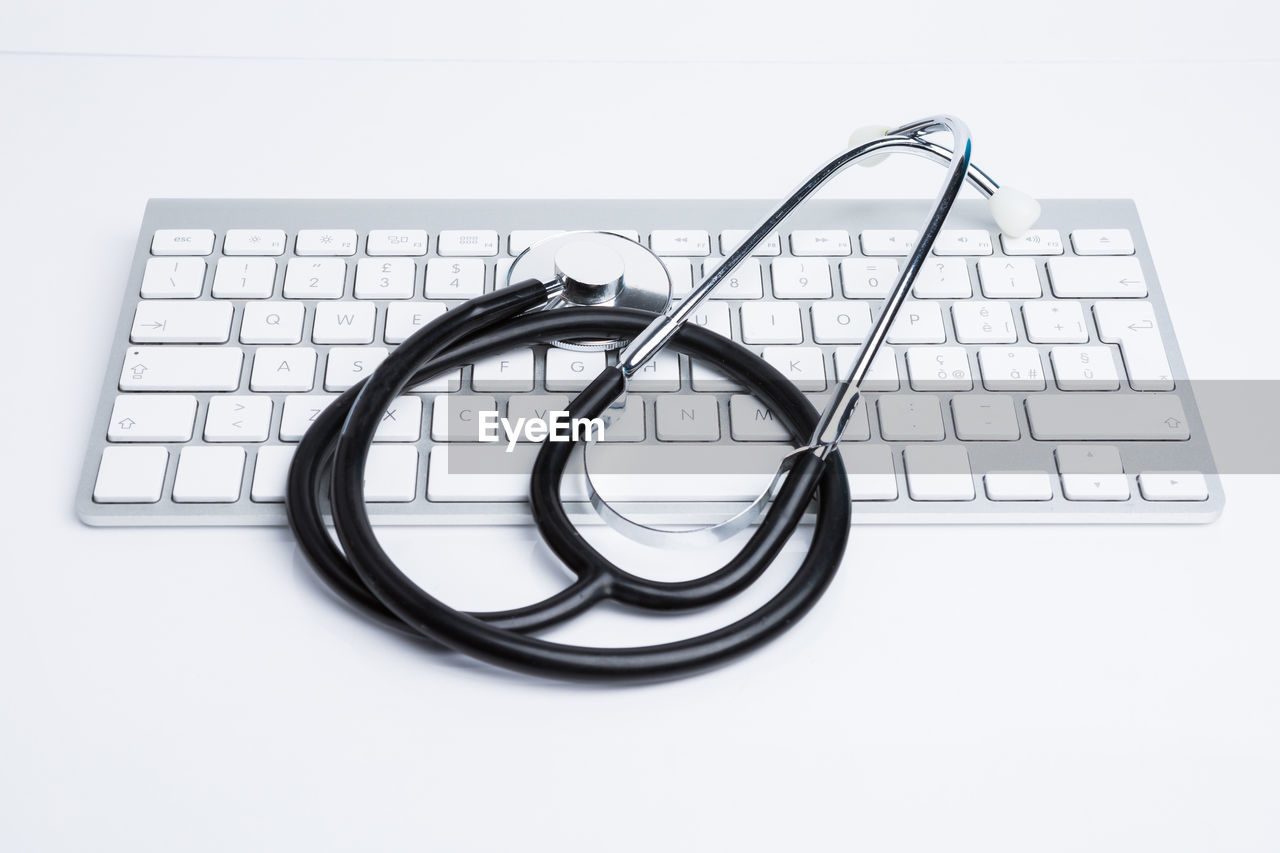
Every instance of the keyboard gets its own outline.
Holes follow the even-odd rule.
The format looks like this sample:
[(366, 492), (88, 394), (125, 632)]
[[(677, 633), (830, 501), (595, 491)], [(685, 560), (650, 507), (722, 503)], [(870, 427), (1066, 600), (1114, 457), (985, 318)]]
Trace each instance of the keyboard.
[[(562, 230), (609, 230), (651, 247), (667, 264), (678, 299), (774, 204), (768, 201), (151, 200), (146, 208), (76, 497), (79, 516), (90, 525), (284, 524), (284, 479), (297, 441), (323, 406), (372, 371), (395, 345), (460, 301), (504, 285), (513, 259), (532, 242)], [(981, 200), (956, 205), (864, 385), (868, 392), (841, 445), (854, 500), (854, 523), (1207, 522), (1221, 513), (1223, 494), (1135, 206), (1127, 200), (1048, 200), (1036, 229), (1013, 241), (997, 233)], [(821, 406), (838, 373), (847, 371), (915, 239), (927, 202), (818, 200), (807, 203), (701, 306), (693, 321), (757, 351)], [(527, 475), (537, 444), (478, 441), (479, 412), (514, 418), (559, 409), (617, 354), (532, 347), (484, 360), (406, 391), (384, 418), (371, 453), (365, 490), (374, 522), (410, 524), (528, 524)], [(658, 523), (720, 521), (765, 487), (786, 447), (772, 414), (708, 365), (664, 352), (636, 377), (633, 393), (593, 452), (608, 460), (609, 497), (642, 520)], [(574, 516), (592, 522), (580, 476), (571, 469), (563, 492)]]

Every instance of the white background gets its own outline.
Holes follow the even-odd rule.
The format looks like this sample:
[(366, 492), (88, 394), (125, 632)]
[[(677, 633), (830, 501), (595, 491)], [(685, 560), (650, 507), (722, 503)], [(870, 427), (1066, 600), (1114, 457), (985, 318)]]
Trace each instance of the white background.
[[(1187, 361), (1195, 378), (1276, 378), (1275, 214), (1278, 65), (1275, 6), (1261, 2), (887, 3), (482, 3), (6, 2), (0, 5), (0, 354), (8, 387), (0, 424), (4, 487), (0, 492), (0, 848), (10, 850), (745, 849), (920, 851), (1272, 851), (1280, 847), (1280, 590), (1273, 539), (1276, 478), (1232, 477), (1222, 519), (1199, 527), (857, 528), (842, 574), (813, 614), (775, 644), (719, 672), (639, 689), (546, 684), (427, 652), (354, 619), (315, 585), (283, 530), (109, 530), (81, 527), (71, 512), (73, 490), (143, 205), (148, 197), (776, 197), (839, 145), (851, 127), (948, 110), (973, 126), (977, 163), (1039, 196), (1136, 198)], [(529, 528), (399, 530), (387, 545), (431, 586), (472, 607), (553, 589), (560, 577)], [(839, 184), (844, 195), (931, 197), (937, 172), (925, 164), (894, 164)], [(649, 637), (649, 624), (604, 617), (560, 636)], [(701, 616), (660, 629), (693, 630)]]

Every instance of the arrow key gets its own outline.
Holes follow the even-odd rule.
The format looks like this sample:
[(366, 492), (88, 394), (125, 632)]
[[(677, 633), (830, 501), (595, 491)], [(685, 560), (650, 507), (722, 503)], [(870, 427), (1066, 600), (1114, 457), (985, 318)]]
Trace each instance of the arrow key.
[(211, 442), (263, 442), (269, 437), (273, 403), (271, 397), (252, 395), (213, 396), (209, 403), (204, 432), (204, 440)]

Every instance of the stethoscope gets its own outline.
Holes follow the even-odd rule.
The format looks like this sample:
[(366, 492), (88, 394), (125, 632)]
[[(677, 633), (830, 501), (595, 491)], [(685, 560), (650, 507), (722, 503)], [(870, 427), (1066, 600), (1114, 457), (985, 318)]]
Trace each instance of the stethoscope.
[[(799, 620), (821, 597), (840, 566), (849, 534), (851, 497), (837, 443), (861, 399), (860, 388), (966, 180), (986, 196), (999, 230), (1014, 238), (1029, 230), (1040, 214), (1036, 200), (996, 182), (970, 162), (971, 138), (963, 121), (938, 115), (895, 128), (866, 128), (854, 134), (848, 148), (814, 172), (709, 272), (688, 296), (673, 303), (669, 276), (660, 259), (631, 239), (603, 232), (570, 232), (536, 243), (514, 260), (506, 285), (450, 309), (397, 347), (373, 374), (325, 408), (299, 443), (288, 478), (287, 515), (300, 547), (319, 576), (351, 606), (390, 628), (437, 642), (498, 666), (556, 678), (647, 680), (672, 677), (716, 665), (768, 642)], [(422, 589), (394, 564), (375, 537), (362, 492), (368, 453), (382, 416), (403, 390), (488, 356), (535, 343), (582, 349), (622, 348), (615, 364), (606, 367), (569, 405), (569, 418), (608, 418), (639, 371), (666, 348), (712, 366), (768, 406), (795, 444), (767, 489), (738, 514), (720, 524), (689, 530), (635, 522), (602, 495), (582, 450), (590, 503), (608, 524), (642, 542), (678, 547), (700, 541), (719, 541), (757, 525), (740, 551), (719, 569), (696, 579), (669, 583), (643, 578), (618, 567), (586, 541), (571, 521), (561, 498), (561, 480), (580, 441), (544, 442), (531, 472), (529, 498), (533, 519), (548, 546), (576, 578), (567, 588), (535, 604), (506, 611), (474, 613), (455, 610)], [(947, 166), (947, 176), (911, 251), (849, 374), (838, 383), (821, 415), (789, 380), (752, 350), (688, 321), (703, 301), (813, 192), (854, 163), (873, 165), (893, 152), (911, 153)], [(755, 611), (724, 627), (687, 639), (655, 645), (615, 648), (568, 645), (532, 636), (535, 632), (571, 618), (608, 599), (644, 611), (686, 611), (720, 602), (745, 590), (765, 572), (811, 507), (816, 519), (805, 559), (784, 587)], [(326, 529), (322, 509), (325, 472), (336, 543)], [(954, 150), (926, 138), (938, 131), (951, 134)]]

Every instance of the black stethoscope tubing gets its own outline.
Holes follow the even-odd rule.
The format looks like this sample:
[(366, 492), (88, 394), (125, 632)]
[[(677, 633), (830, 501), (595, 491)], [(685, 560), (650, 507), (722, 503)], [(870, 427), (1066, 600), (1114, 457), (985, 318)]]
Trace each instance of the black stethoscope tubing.
[[(560, 482), (575, 446), (574, 442), (545, 442), (531, 474), (530, 502), (534, 519), (546, 543), (576, 577), (567, 588), (536, 604), (505, 611), (471, 613), (455, 610), (423, 590), (396, 566), (377, 541), (363, 498), (364, 469), (373, 436), (386, 409), (404, 389), (489, 355), (516, 347), (577, 337), (631, 337), (648, 327), (654, 315), (625, 309), (572, 307), (541, 311), (548, 295), (544, 284), (529, 281), (496, 291), (454, 307), (397, 347), (371, 377), (344, 393), (319, 415), (299, 444), (289, 473), (286, 499), (287, 519), (307, 560), (331, 589), (362, 613), (395, 630), (430, 639), (496, 665), (543, 676), (598, 680), (649, 680), (672, 677), (715, 666), (767, 642), (799, 620), (819, 599), (838, 570), (849, 534), (850, 492), (840, 455), (800, 454), (768, 511), (741, 551), (722, 567), (700, 578), (679, 582), (652, 581), (624, 571), (593, 548), (573, 526), (560, 499)], [(713, 604), (748, 587), (772, 562), (816, 498), (816, 522), (806, 556), (788, 583), (758, 610), (726, 626), (692, 638), (650, 646), (605, 649), (551, 642), (529, 634), (563, 621), (606, 599), (650, 611), (684, 611)], [(687, 325), (669, 342), (672, 349), (711, 365), (743, 385), (773, 411), (798, 446), (807, 442), (819, 419), (812, 405), (784, 375), (747, 348), (696, 325)], [(570, 404), (570, 417), (597, 417), (626, 389), (623, 374), (609, 367)], [(325, 527), (322, 492), (325, 472), (330, 471), (329, 499), (337, 543)]]

